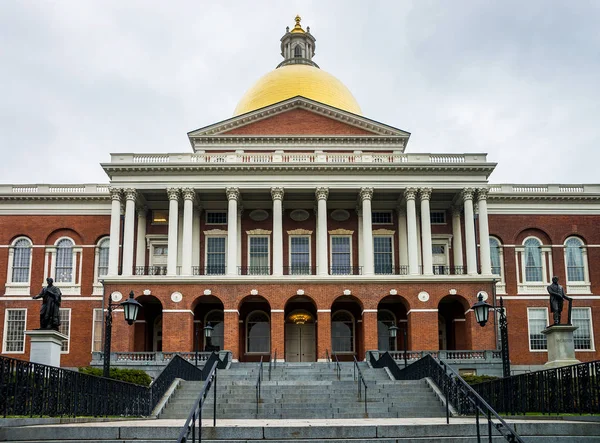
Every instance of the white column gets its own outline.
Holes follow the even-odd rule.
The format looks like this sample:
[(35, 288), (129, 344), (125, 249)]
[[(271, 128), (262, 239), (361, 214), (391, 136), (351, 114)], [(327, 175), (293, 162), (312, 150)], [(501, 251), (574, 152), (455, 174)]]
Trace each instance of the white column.
[(315, 193), (318, 203), (318, 215), (317, 248), (317, 275), (328, 275), (328, 242), (327, 219), (327, 208), (328, 188), (324, 187), (317, 187)]
[(477, 275), (476, 243), (475, 236), (473, 201), (473, 188), (465, 188), (463, 191), (465, 225), (465, 241), (466, 247), (467, 269), (467, 274), (472, 275)]
[(452, 218), (453, 238), (452, 242), (453, 246), (453, 252), (454, 274), (461, 274), (464, 272), (463, 267), (463, 250), (462, 239), (461, 216), (461, 210), (457, 207), (452, 207)]
[(407, 205), (407, 225), (408, 247), (409, 275), (419, 275), (418, 260), (418, 252), (417, 231), (416, 208), (415, 198), (416, 198), (416, 188), (407, 188), (404, 194)]
[(167, 269), (167, 275), (177, 275), (177, 270), (178, 239), (178, 229), (179, 219), (178, 210), (180, 189), (176, 188), (168, 188), (167, 192), (169, 200), (169, 212), (168, 235), (168, 246)]
[(479, 227), (480, 255), (481, 273), (485, 275), (491, 275), (491, 263), (489, 239), (488, 213), (487, 208), (487, 204), (488, 188), (480, 188), (478, 191)]
[(118, 275), (119, 249), (120, 230), (121, 196), (121, 189), (115, 188), (110, 188), (111, 200), (111, 214), (110, 229), (109, 252), (109, 261), (107, 274), (110, 276)]
[(192, 274), (199, 275), (198, 269), (194, 273), (194, 268), (198, 268), (200, 265), (200, 242), (201, 220), (202, 210), (199, 206), (194, 208), (193, 214), (193, 218), (192, 249)]
[(227, 250), (227, 275), (238, 275), (237, 263), (238, 223), (238, 216), (237, 205), (240, 194), (238, 188), (234, 187), (228, 187), (226, 190), (228, 201), (228, 227)]
[(239, 204), (237, 212), (237, 230), (238, 236), (236, 237), (240, 240), (237, 243), (237, 263), (241, 265), (242, 261), (242, 219), (244, 209), (243, 205)]
[(273, 201), (273, 235), (272, 239), (273, 243), (272, 249), (273, 253), (273, 270), (272, 274), (275, 276), (283, 276), (283, 219), (282, 221), (283, 213), (282, 201), (284, 196), (284, 189), (280, 187), (273, 187), (271, 190), (271, 194)]
[(125, 207), (124, 234), (123, 237), (123, 262), (122, 275), (127, 276), (131, 276), (133, 272), (134, 236), (135, 213), (136, 189), (128, 188), (124, 190), (126, 202)]
[(359, 244), (358, 253), (358, 263), (359, 267), (364, 268), (364, 251), (362, 246), (364, 241), (363, 230), (363, 223), (362, 210), (359, 204), (356, 207), (356, 212), (358, 220), (358, 246)]
[(362, 204), (362, 216), (363, 221), (362, 225), (363, 245), (363, 259), (364, 263), (363, 271), (363, 275), (374, 275), (373, 235), (372, 230), (372, 206), (373, 188), (363, 187), (360, 191), (360, 196)]
[[(136, 255), (135, 266), (142, 268), (146, 266), (146, 241), (147, 207), (143, 207), (137, 209), (137, 228), (136, 251)], [(139, 273), (143, 275), (143, 269)]]
[(184, 188), (182, 191), (184, 202), (183, 225), (182, 248), (181, 275), (192, 275), (192, 247), (193, 243), (192, 239), (193, 235), (193, 207), (195, 196), (195, 192), (193, 188)]
[(420, 188), (421, 212), (421, 223), (422, 247), (423, 275), (433, 275), (432, 239), (431, 232), (430, 205), (430, 201), (432, 190), (431, 188)]
[(398, 228), (399, 236), (398, 234), (399, 248), (399, 258), (400, 274), (404, 273), (407, 266), (409, 262), (408, 255), (408, 246), (407, 223), (406, 210), (401, 207), (397, 207), (398, 219)]

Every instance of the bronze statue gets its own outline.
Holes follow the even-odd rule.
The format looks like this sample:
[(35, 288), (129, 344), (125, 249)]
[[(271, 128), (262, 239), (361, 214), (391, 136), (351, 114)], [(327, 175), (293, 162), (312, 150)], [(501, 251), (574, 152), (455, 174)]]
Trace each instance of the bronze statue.
[(558, 284), (558, 277), (554, 276), (552, 279), (552, 285), (547, 286), (547, 290), (550, 295), (550, 305), (553, 316), (554, 325), (557, 325), (561, 323), (561, 315), (563, 307), (563, 300), (567, 300), (569, 302), (568, 315), (568, 324), (571, 324), (571, 306), (572, 298), (566, 296), (564, 290), (562, 286)]
[(31, 298), (36, 299), (43, 298), (43, 303), (40, 312), (40, 329), (52, 329), (58, 331), (60, 324), (60, 318), (61, 292), (59, 288), (53, 285), (53, 279), (49, 277), (45, 280), (47, 281), (47, 287), (43, 288), (37, 296)]

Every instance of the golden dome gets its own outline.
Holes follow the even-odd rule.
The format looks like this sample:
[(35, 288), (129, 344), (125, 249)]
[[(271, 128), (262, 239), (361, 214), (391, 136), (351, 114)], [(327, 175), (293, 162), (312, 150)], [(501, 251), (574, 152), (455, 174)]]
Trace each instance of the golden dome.
[(332, 75), (318, 68), (304, 64), (283, 66), (268, 73), (258, 80), (245, 94), (239, 102), (234, 112), (234, 116), (240, 115), (296, 96), (300, 96), (356, 114), (361, 115), (361, 110), (357, 102), (347, 87)]

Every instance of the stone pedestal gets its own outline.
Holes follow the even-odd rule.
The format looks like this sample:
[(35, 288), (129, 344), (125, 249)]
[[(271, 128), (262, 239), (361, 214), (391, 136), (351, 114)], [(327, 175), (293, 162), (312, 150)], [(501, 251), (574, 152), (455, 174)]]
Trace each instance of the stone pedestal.
[(50, 366), (60, 367), (61, 353), (62, 342), (68, 340), (68, 337), (54, 330), (41, 329), (37, 330), (25, 331), (25, 334), (30, 337), (31, 346), (30, 347), (30, 361), (33, 363), (38, 363)]
[(547, 336), (548, 361), (544, 366), (547, 368), (553, 368), (582, 363), (575, 358), (573, 332), (578, 327), (570, 325), (553, 325), (540, 332)]

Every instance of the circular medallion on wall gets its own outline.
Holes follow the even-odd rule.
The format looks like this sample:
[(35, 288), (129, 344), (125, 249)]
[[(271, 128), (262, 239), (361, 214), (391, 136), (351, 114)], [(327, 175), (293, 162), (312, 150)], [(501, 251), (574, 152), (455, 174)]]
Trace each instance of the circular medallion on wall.
[(425, 291), (421, 291), (418, 295), (418, 299), (422, 302), (427, 302), (429, 299), (430, 298), (429, 294)]
[(479, 291), (477, 296), (482, 295), (483, 299), (483, 301), (487, 301), (488, 297), (488, 295), (486, 291)]
[(397, 290), (395, 289), (391, 289), (389, 292), (390, 295), (397, 295)]
[(297, 291), (297, 295), (304, 295), (305, 292), (303, 291), (305, 290), (299, 289)]
[(337, 221), (344, 221), (349, 219), (350, 215), (350, 214), (347, 210), (341, 209), (337, 209), (333, 211), (332, 211), (330, 215), (332, 219), (336, 220)]
[(252, 211), (251, 211), (249, 215), (250, 218), (255, 221), (262, 221), (266, 220), (269, 216), (268, 212), (266, 210), (260, 209), (256, 209)]
[(176, 303), (177, 303), (181, 302), (183, 297), (181, 293), (179, 292), (173, 292), (171, 295), (171, 300)]
[(251, 295), (258, 295), (258, 290), (254, 289), (253, 288), (250, 292)]
[(304, 221), (308, 219), (310, 215), (309, 212), (303, 209), (296, 209), (290, 212), (290, 218), (295, 221)]
[(123, 296), (119, 291), (116, 291), (111, 294), (111, 298), (113, 302), (119, 302), (122, 300)]
[(347, 289), (346, 288), (343, 292), (344, 295), (351, 295), (351, 290)]
[(211, 295), (211, 290), (209, 289), (205, 289), (203, 293), (205, 295)]

